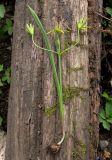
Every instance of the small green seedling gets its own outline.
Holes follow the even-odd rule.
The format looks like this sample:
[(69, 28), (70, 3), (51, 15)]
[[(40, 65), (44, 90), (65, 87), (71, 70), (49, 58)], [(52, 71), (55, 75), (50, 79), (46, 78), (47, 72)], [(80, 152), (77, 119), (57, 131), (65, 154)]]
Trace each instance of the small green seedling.
[[(42, 48), (42, 47), (35, 43), (34, 38), (35, 33), (34, 32), (34, 26), (31, 24), (26, 24), (26, 30), (30, 35), (32, 37), (32, 41), (33, 43), (36, 47), (45, 51), (47, 51), (50, 61), (51, 67), (52, 65), (52, 70), (57, 91), (58, 100), (57, 104), (59, 105), (60, 118), (61, 118), (62, 125), (63, 127), (64, 115), (64, 111), (65, 113), (64, 106), (63, 94), (62, 75), (62, 55), (66, 52), (68, 52), (71, 48), (76, 46), (80, 41), (80, 32), (86, 30), (87, 26), (86, 25), (86, 21), (84, 19), (80, 19), (78, 23), (77, 24), (77, 35), (76, 42), (75, 44), (70, 46), (71, 47), (65, 48), (63, 50), (61, 43), (61, 38), (63, 34), (64, 34), (66, 30), (65, 30), (59, 26), (60, 25), (54, 27), (53, 29), (48, 32), (45, 29), (38, 16), (33, 9), (29, 6), (28, 7), (32, 16), (33, 17), (37, 27), (42, 35), (44, 43), (46, 48)], [(50, 34), (52, 34), (52, 32), (55, 38), (54, 43), (56, 50), (53, 50), (51, 44), (50, 40), (49, 39)], [(57, 144), (59, 147), (63, 141), (65, 137), (65, 132), (63, 132), (63, 135), (61, 139)], [(55, 63), (54, 54), (57, 55), (58, 63), (58, 64)]]
[(112, 97), (110, 96), (105, 92), (101, 95), (105, 98), (106, 101), (105, 108), (100, 111), (99, 115), (99, 119), (100, 123), (102, 123), (103, 128), (107, 130), (110, 130), (112, 123)]

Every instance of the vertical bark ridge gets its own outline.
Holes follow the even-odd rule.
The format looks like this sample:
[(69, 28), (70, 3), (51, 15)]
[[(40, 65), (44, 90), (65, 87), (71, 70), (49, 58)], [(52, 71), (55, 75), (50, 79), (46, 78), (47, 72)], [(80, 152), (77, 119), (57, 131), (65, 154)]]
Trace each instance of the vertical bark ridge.
[[(75, 159), (80, 159), (81, 156), (83, 160), (84, 159), (89, 157), (89, 148), (87, 147), (89, 144), (88, 139), (89, 135), (88, 131), (89, 125), (89, 103), (88, 90), (87, 93), (81, 93), (81, 97), (82, 95), (85, 99), (84, 102), (79, 97), (75, 97), (73, 101), (71, 99), (69, 103), (70, 104), (65, 105), (65, 125), (64, 127), (66, 132), (67, 132), (64, 144), (63, 143), (62, 148), (59, 155), (58, 154), (56, 159), (68, 159), (66, 160)], [(80, 88), (89, 89), (88, 68), (88, 52), (87, 48), (88, 43), (87, 34), (86, 34), (82, 36), (81, 37), (81, 43), (87, 47), (85, 47), (81, 48), (81, 46), (72, 49), (63, 59), (63, 80), (64, 86), (78, 87)], [(81, 19), (79, 18), (83, 18), (87, 19), (87, 1), (79, 2), (81, 1), (70, 1), (64, 0), (59, 2), (59, 15), (60, 25), (66, 28), (67, 26), (71, 28), (72, 30), (76, 30), (76, 23)], [(77, 72), (67, 73), (67, 69), (75, 67), (82, 67), (80, 66), (84, 66), (84, 70)], [(72, 40), (76, 38), (76, 33), (72, 32), (70, 37), (64, 37), (62, 44), (66, 41), (72, 39)], [(59, 127), (59, 123), (57, 127), (58, 129)]]
[[(8, 118), (10, 123), (8, 127), (8, 134), (7, 143), (11, 147), (7, 147), (6, 152), (6, 159), (9, 160), (14, 160), (12, 159), (18, 160), (22, 159), (27, 160), (33, 160), (37, 158), (39, 153), (41, 140), (40, 136), (41, 122), (41, 117), (40, 115), (42, 111), (41, 112), (42, 102), (42, 91), (41, 87), (42, 72), (42, 64), (43, 58), (41, 50), (36, 51), (34, 45), (32, 45), (31, 38), (25, 31), (25, 25), (32, 19), (30, 13), (29, 15), (26, 3), (30, 3), (28, 1), (17, 1), (16, 4), (15, 20), (14, 29), (14, 34), (15, 36), (13, 40), (12, 66), (12, 78), (10, 94), (9, 103), (9, 109)], [(34, 1), (29, 5), (36, 4), (34, 8), (39, 8), (39, 4)], [(41, 46), (41, 40), (40, 35), (37, 31), (38, 42)], [(11, 118), (10, 115), (14, 115)]]
[(98, 12), (102, 13), (102, 0), (99, 1), (95, 0), (88, 0), (88, 15), (89, 17), (88, 26), (93, 26), (91, 27), (93, 28), (88, 30), (89, 40), (89, 69), (90, 87), (90, 114), (91, 134), (90, 132), (91, 138), (90, 136), (91, 142), (91, 157), (89, 158), (94, 159), (97, 153), (97, 149), (99, 140), (99, 128), (98, 115), (100, 103), (100, 95), (99, 97), (100, 91), (100, 84), (99, 86), (100, 80), (100, 76), (101, 58), (101, 34), (99, 31), (99, 29), (101, 25), (101, 21), (100, 17), (95, 13)]

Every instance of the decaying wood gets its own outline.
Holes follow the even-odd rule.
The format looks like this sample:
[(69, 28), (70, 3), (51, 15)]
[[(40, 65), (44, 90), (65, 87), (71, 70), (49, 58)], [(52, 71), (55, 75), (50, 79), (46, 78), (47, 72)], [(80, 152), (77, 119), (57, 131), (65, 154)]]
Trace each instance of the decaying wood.
[(101, 55), (101, 32), (100, 34), (99, 29), (101, 26), (101, 17), (96, 13), (102, 13), (102, 0), (99, 1), (95, 0), (89, 0), (88, 3), (88, 15), (89, 22), (88, 20), (88, 25), (92, 29), (88, 30), (89, 42), (89, 68), (90, 86), (90, 125), (91, 131), (90, 135), (91, 143), (91, 154), (90, 159), (94, 159), (95, 155), (96, 155), (99, 139), (99, 122), (98, 115), (100, 103), (100, 75)]
[[(93, 104), (92, 98), (89, 97), (89, 90), (90, 86), (89, 81), (89, 57), (91, 60), (90, 52), (88, 49), (88, 35), (85, 31), (81, 36), (81, 44), (72, 49), (68, 54), (64, 55), (62, 64), (63, 68), (63, 83), (64, 87), (78, 88), (78, 93), (75, 94), (74, 98), (69, 100), (65, 105), (65, 110), (64, 129), (66, 133), (66, 137), (59, 152), (55, 154), (53, 154), (49, 151), (48, 146), (55, 142), (59, 141), (62, 135), (62, 128), (58, 110), (49, 117), (45, 115), (45, 110), (55, 104), (57, 99), (55, 85), (53, 79), (52, 71), (47, 53), (35, 48), (31, 41), (31, 39), (25, 31), (25, 25), (33, 20), (27, 9), (27, 2), (38, 13), (46, 29), (49, 30), (58, 24), (66, 29), (67, 28), (71, 28), (71, 32), (62, 37), (62, 46), (64, 46), (64, 42), (73, 40), (77, 35), (76, 24), (81, 18), (88, 19), (88, 1), (86, 0), (46, 0), (42, 1), (38, 0), (24, 1), (19, 0), (16, 2), (15, 15), (14, 35), (13, 40), (12, 67), (12, 78), (9, 101), (8, 122), (8, 131), (6, 153), (6, 160), (70, 160), (89, 160), (90, 158), (95, 156), (94, 151), (97, 149), (91, 147), (91, 134), (97, 134), (95, 131), (97, 125), (93, 125), (94, 117), (92, 107), (95, 103)], [(36, 29), (36, 34), (35, 39), (40, 46), (44, 46), (40, 33)], [(68, 69), (72, 68), (83, 67), (83, 70), (68, 72)], [(97, 63), (98, 67), (95, 70), (98, 78), (99, 74), (98, 70), (99, 64)], [(96, 42), (96, 34), (91, 36)], [(97, 45), (98, 54), (100, 54), (99, 45)], [(90, 119), (92, 120), (93, 128), (91, 129)], [(94, 143), (98, 143), (96, 138)], [(97, 90), (93, 90), (96, 94)]]

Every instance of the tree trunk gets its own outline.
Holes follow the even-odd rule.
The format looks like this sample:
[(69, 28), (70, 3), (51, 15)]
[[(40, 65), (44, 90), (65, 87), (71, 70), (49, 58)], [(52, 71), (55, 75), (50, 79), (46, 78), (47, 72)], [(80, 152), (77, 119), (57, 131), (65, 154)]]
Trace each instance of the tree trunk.
[[(95, 75), (99, 79), (100, 49), (100, 33), (93, 32), (88, 34), (86, 33), (81, 34), (81, 40), (80, 45), (70, 50), (69, 53), (64, 55), (62, 63), (63, 71), (63, 85), (65, 89), (72, 93), (72, 95), (64, 105), (65, 109), (64, 129), (67, 134), (59, 152), (55, 154), (51, 153), (47, 146), (59, 141), (62, 135), (62, 128), (58, 108), (48, 117), (45, 112), (50, 110), (56, 103), (57, 98), (56, 93), (55, 84), (53, 79), (52, 70), (47, 53), (35, 48), (29, 36), (25, 31), (25, 25), (33, 20), (27, 8), (28, 3), (39, 15), (46, 29), (49, 30), (58, 24), (66, 28), (71, 28), (71, 32), (68, 36), (68, 32), (62, 39), (62, 47), (65, 42), (69, 42), (75, 38), (76, 38), (76, 24), (81, 18), (88, 19), (88, 13), (90, 18), (94, 16), (88, 12), (88, 7), (92, 2), (95, 8), (98, 2), (92, 0), (88, 3), (87, 0), (61, 0), (63, 1), (55, 0), (56, 1), (50, 0), (38, 1), (32, 0), (31, 1), (25, 0), (17, 0), (15, 9), (13, 45), (12, 62), (12, 78), (10, 91), (8, 115), (8, 128), (6, 154), (6, 160), (72, 160), (84, 160), (95, 159), (98, 141), (98, 133), (95, 129), (98, 128), (98, 117), (92, 113), (98, 111), (99, 105), (99, 98), (97, 99), (98, 94), (97, 87), (98, 83), (96, 81), (95, 88), (89, 80), (89, 71), (94, 71), (88, 66), (94, 66)], [(97, 62), (91, 61), (92, 57), (91, 46), (89, 47), (90, 43), (88, 43), (88, 35), (90, 36), (91, 43), (93, 43), (94, 53), (95, 57), (98, 53)], [(40, 46), (44, 46), (41, 34), (37, 29), (35, 39)], [(95, 24), (100, 24), (94, 13), (96, 19)], [(99, 45), (95, 45), (94, 42), (98, 42)], [(93, 106), (98, 108), (94, 111)], [(89, 95), (89, 91), (94, 94)], [(95, 101), (92, 101), (94, 97)], [(90, 85), (92, 86), (90, 90)], [(95, 140), (94, 137), (97, 137)]]

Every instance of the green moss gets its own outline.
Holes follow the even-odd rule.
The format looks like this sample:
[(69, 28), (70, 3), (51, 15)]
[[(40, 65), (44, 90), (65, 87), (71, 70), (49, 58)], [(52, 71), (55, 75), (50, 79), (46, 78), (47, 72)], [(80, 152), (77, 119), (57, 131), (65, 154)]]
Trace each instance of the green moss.
[(47, 117), (51, 117), (55, 112), (57, 107), (56, 108), (56, 103), (54, 106), (48, 107), (45, 108), (45, 114)]
[(65, 86), (67, 87), (63, 87), (63, 95), (64, 103), (69, 102), (67, 101), (71, 100), (75, 97), (81, 97), (79, 98), (83, 99), (85, 98), (81, 96), (81, 92), (83, 91), (87, 91), (89, 89), (85, 89), (81, 87), (75, 87)]
[[(64, 104), (65, 104), (70, 101), (75, 97), (79, 97), (82, 101), (83, 100), (86, 98), (82, 96), (81, 93), (82, 92), (88, 91), (88, 89), (85, 89), (81, 87), (70, 87), (69, 85), (65, 87), (63, 85), (63, 96)], [(45, 115), (48, 117), (51, 117), (56, 111), (58, 108), (58, 102), (52, 106), (47, 107), (49, 106), (45, 107), (44, 113), (45, 111)]]
[(74, 160), (86, 160), (86, 151), (87, 153), (86, 145), (79, 141), (80, 140), (75, 140), (76, 142), (75, 143), (75, 147), (72, 155)]
[(84, 66), (79, 66), (81, 67), (72, 67), (67, 69), (67, 72), (71, 73), (69, 72), (75, 72), (80, 71), (84, 69)]
[[(66, 39), (65, 44), (66, 49), (67, 48), (71, 46), (76, 44), (77, 41), (76, 40), (72, 41), (72, 40), (67, 41)], [(80, 41), (77, 45), (77, 46), (80, 45)]]
[(86, 145), (84, 144), (80, 144), (82, 157), (84, 160), (86, 160), (86, 151), (87, 153)]

